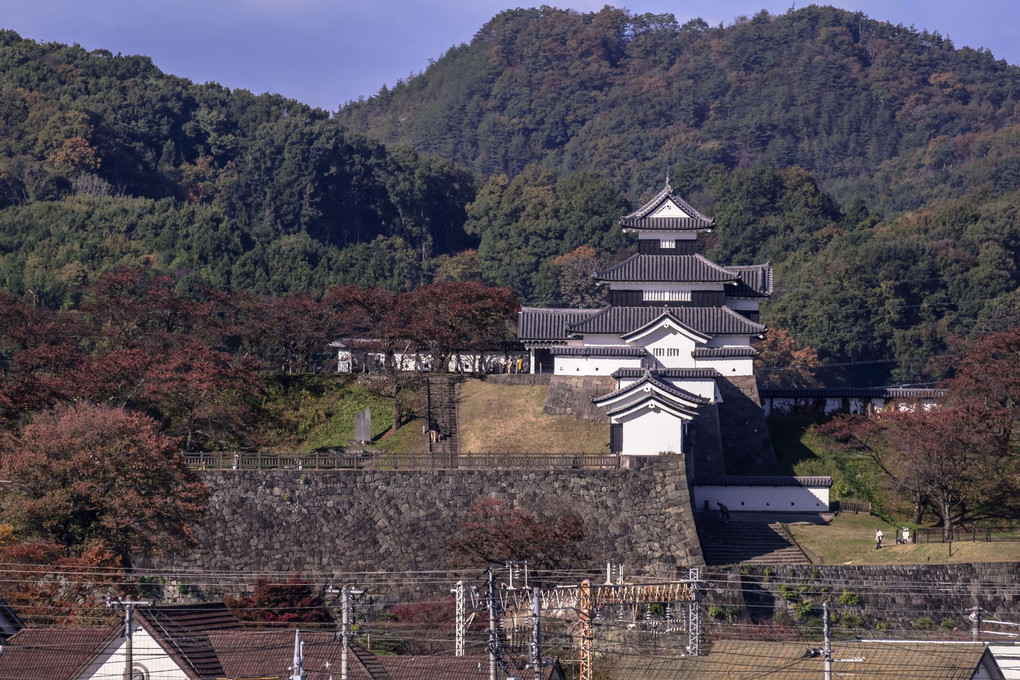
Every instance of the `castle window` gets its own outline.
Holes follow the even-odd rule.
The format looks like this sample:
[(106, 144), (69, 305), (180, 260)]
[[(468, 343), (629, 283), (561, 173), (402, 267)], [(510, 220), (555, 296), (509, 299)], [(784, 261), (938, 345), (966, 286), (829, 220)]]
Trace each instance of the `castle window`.
[(647, 290), (643, 292), (643, 301), (650, 302), (687, 302), (691, 301), (691, 290)]
[(661, 240), (660, 243), (660, 249), (675, 249), (676, 245), (674, 240)]

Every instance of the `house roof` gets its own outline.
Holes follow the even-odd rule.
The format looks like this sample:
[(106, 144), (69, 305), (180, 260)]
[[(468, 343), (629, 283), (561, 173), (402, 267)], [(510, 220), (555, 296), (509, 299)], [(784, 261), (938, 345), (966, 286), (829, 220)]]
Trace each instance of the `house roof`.
[(740, 275), (716, 264), (699, 254), (636, 254), (623, 261), (607, 269), (595, 273), (594, 278), (599, 281), (618, 282), (693, 282), (726, 283), (736, 282), (740, 279)]
[[(686, 230), (708, 230), (714, 226), (714, 220), (702, 214), (680, 197), (674, 193), (668, 178), (665, 186), (651, 199), (635, 211), (621, 218), (619, 223), (624, 229), (681, 231)], [(655, 216), (656, 211), (668, 202), (672, 202), (679, 211), (669, 211), (668, 215)]]
[(604, 403), (626, 394), (641, 390), (647, 386), (659, 390), (672, 397), (697, 404), (707, 404), (710, 400), (656, 379), (650, 371), (646, 371), (642, 379), (607, 394), (591, 399), (594, 404)]
[[(293, 630), (266, 630), (262, 631), (233, 631), (210, 634), (210, 640), (223, 667), (224, 674), (219, 677), (240, 678), (258, 678), (262, 680), (285, 680), (291, 677), (295, 636)], [(332, 631), (301, 631), (301, 639), (303, 646), (303, 670), (310, 677), (328, 677), (330, 672), (339, 678), (342, 658), (342, 643)], [(349, 656), (349, 676), (351, 680), (389, 680), (389, 676), (382, 670), (369, 653), (352, 647)], [(366, 655), (370, 658), (371, 671), (361, 659)]]
[(4, 641), (0, 655), (0, 680), (63, 680), (73, 678), (111, 642), (120, 629), (119, 625), (100, 628), (33, 628), (23, 629)]
[(695, 486), (756, 486), (789, 487), (830, 488), (832, 484), (832, 478), (828, 476), (745, 476), (723, 475), (721, 476), (695, 476), (692, 481)]
[[(489, 676), (488, 657), (412, 656), (380, 656), (379, 660), (393, 680), (488, 680)], [(557, 661), (542, 669), (542, 680), (556, 680), (562, 678), (563, 673)], [(526, 677), (534, 677), (531, 671), (527, 671)], [(505, 674), (500, 673), (500, 678)]]
[[(721, 377), (721, 373), (713, 368), (687, 368), (683, 369), (651, 369), (647, 371), (653, 376), (658, 378), (675, 379), (713, 379)], [(635, 368), (621, 368), (614, 372), (611, 377), (618, 379), (639, 378), (645, 374), (647, 369)]]
[(729, 358), (752, 357), (758, 356), (761, 353), (754, 347), (747, 346), (745, 347), (703, 347), (695, 348), (690, 355), (695, 358)]
[(647, 355), (647, 351), (643, 347), (639, 347), (612, 345), (590, 345), (588, 346), (563, 346), (554, 348), (550, 350), (551, 354), (558, 356), (633, 356), (641, 357)]
[(671, 314), (681, 323), (704, 335), (755, 335), (763, 333), (766, 329), (764, 325), (754, 322), (726, 307), (638, 307), (610, 306), (567, 326), (567, 332), (582, 334), (589, 333), (622, 335), (644, 326), (665, 313)]
[(754, 298), (771, 296), (773, 289), (773, 274), (771, 264), (766, 264), (739, 266), (727, 266), (727, 270), (737, 275), (739, 284), (735, 287), (727, 290), (727, 295), (731, 297), (749, 297)]
[(759, 393), (762, 398), (790, 398), (797, 399), (820, 398), (872, 398), (895, 399), (939, 399), (945, 397), (945, 390), (925, 388), (891, 388), (887, 387), (867, 388), (838, 387), (830, 388), (766, 388), (760, 389)]
[(567, 330), (568, 326), (581, 321), (602, 311), (595, 309), (540, 308), (526, 307), (521, 309), (518, 316), (518, 338), (525, 342), (530, 340), (560, 342), (566, 342), (569, 336)]
[(224, 670), (209, 638), (210, 633), (243, 630), (243, 625), (223, 603), (199, 603), (179, 606), (141, 607), (136, 610), (138, 620), (158, 642), (179, 667), (192, 677), (203, 680), (223, 677)]
[[(820, 677), (823, 672), (823, 659), (819, 652), (822, 643), (784, 643), (737, 640), (719, 640), (712, 644), (708, 653), (702, 656), (681, 658), (638, 655), (619, 657), (610, 670), (610, 676), (616, 680), (739, 680), (751, 677), (761, 680)], [(833, 678), (852, 677), (856, 680), (887, 680), (894, 677), (903, 680), (971, 680), (979, 669), (985, 670), (990, 678), (996, 679), (1004, 677), (987, 647), (981, 643), (943, 644), (927, 642), (837, 642), (834, 646), (832, 673)]]

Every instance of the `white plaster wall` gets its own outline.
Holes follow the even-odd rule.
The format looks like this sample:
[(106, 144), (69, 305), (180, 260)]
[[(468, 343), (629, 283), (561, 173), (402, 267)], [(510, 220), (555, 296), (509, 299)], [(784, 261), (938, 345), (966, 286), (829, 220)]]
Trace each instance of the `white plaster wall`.
[(709, 339), (709, 341), (705, 343), (705, 347), (713, 348), (728, 347), (747, 347), (751, 345), (750, 336), (746, 335), (715, 335)]
[(694, 486), (695, 509), (704, 510), (706, 500), (710, 510), (717, 510), (716, 502), (720, 502), (731, 511), (784, 512), (827, 512), (829, 508), (829, 488), (816, 488), (789, 486)]
[(726, 306), (727, 306), (736, 311), (759, 311), (759, 303), (757, 298), (743, 298), (727, 297)]
[(558, 375), (591, 376), (607, 376), (621, 368), (641, 368), (641, 357), (612, 357), (556, 356), (554, 373)]
[(694, 360), (694, 365), (698, 368), (711, 368), (716, 370), (724, 376), (749, 376), (754, 374), (753, 361), (751, 358), (699, 358)]
[[(695, 364), (691, 353), (697, 345), (695, 341), (679, 331), (665, 327), (660, 327), (630, 344), (644, 347), (656, 366), (664, 368), (692, 368)], [(657, 349), (663, 351), (661, 356), (654, 355)], [(670, 349), (674, 350), (675, 356), (670, 356)]]
[(601, 334), (586, 334), (583, 338), (583, 345), (588, 346), (623, 345), (627, 344), (617, 335)]
[(612, 423), (621, 423), (623, 427), (623, 455), (657, 455), (664, 452), (682, 452), (682, 420), (653, 406), (649, 405), (623, 418), (617, 417), (611, 418)]
[[(134, 629), (133, 640), (133, 660), (135, 664), (141, 664), (148, 671), (150, 680), (189, 680), (188, 676), (164, 651), (152, 636), (139, 626)], [(122, 680), (125, 666), (125, 638), (117, 638), (78, 678), (82, 680)]]

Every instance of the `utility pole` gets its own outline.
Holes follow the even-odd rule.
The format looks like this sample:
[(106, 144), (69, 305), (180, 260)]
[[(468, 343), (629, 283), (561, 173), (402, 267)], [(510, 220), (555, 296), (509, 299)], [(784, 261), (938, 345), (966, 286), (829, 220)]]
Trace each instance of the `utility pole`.
[(496, 628), (495, 583), (495, 578), (491, 566), (488, 570), (488, 600), (487, 604), (488, 608), (489, 624), (489, 680), (498, 680), (497, 675), (497, 664), (498, 636)]
[(829, 624), (829, 611), (828, 604), (826, 601), (823, 605), (823, 635), (824, 639), (823, 658), (823, 676), (824, 680), (832, 680), (832, 666), (831, 643)]
[(540, 624), (541, 602), (541, 590), (537, 587), (533, 587), (533, 615), (534, 619), (533, 624), (532, 659), (535, 680), (541, 680), (542, 674), (543, 659), (541, 649), (541, 629)]
[(980, 636), (981, 618), (981, 610), (979, 606), (975, 605), (972, 609), (972, 611), (969, 617), (972, 623), (972, 637), (974, 641), (979, 641)]
[(300, 638), (300, 631), (296, 628), (292, 666), (291, 668), (292, 672), (291, 680), (307, 680), (307, 676), (303, 673), (303, 643)]
[(342, 641), (341, 658), (341, 680), (349, 680), (349, 647), (351, 643), (351, 621), (352, 599), (352, 595), (361, 595), (364, 591), (354, 589), (353, 586), (345, 585), (342, 590), (341, 610), (341, 637)]
[(151, 602), (119, 598), (115, 601), (108, 598), (107, 603), (108, 608), (118, 608), (123, 607), (124, 611), (125, 637), (125, 667), (123, 675), (123, 680), (132, 680), (133, 670), (133, 610), (135, 606), (149, 606)]
[(454, 589), (450, 590), (455, 594), (456, 613), (455, 624), (455, 656), (461, 657), (465, 655), (465, 598), (463, 581), (459, 580)]

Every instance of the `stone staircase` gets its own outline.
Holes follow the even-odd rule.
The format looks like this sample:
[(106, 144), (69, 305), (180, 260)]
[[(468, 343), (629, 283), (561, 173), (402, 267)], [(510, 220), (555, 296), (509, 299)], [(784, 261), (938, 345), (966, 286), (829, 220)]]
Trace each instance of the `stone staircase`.
[(704, 556), (708, 565), (720, 565), (742, 563), (778, 565), (810, 565), (810, 561), (781, 522), (749, 519), (734, 515), (729, 522), (722, 522), (715, 513), (703, 513), (698, 513), (696, 522)]
[(429, 452), (438, 456), (447, 455), (453, 463), (459, 451), (459, 442), (457, 412), (458, 391), (459, 383), (458, 378), (451, 376), (431, 376), (426, 379), (427, 403), (427, 420), (432, 430), (438, 432), (438, 439), (429, 442)]

